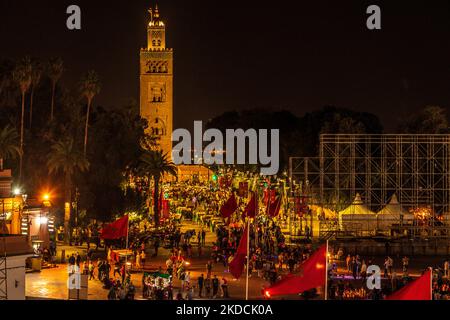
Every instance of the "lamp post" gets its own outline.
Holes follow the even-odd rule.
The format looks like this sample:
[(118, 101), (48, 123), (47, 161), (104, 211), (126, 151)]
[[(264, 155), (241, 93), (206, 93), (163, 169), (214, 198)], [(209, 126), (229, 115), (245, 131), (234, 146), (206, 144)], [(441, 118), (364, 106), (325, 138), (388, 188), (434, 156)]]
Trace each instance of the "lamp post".
[[(78, 188), (76, 188), (75, 191), (75, 200), (72, 204), (73, 209), (74, 207), (75, 213), (75, 229), (78, 235), (78, 224), (79, 216), (78, 203), (80, 194)], [(77, 240), (78, 242), (78, 239)]]

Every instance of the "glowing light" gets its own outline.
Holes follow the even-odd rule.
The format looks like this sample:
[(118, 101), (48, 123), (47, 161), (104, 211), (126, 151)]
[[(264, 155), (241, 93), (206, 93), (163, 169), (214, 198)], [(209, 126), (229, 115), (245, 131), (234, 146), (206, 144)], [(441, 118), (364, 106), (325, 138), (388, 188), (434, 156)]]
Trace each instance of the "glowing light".
[(14, 195), (16, 195), (16, 196), (21, 194), (22, 193), (20, 188), (15, 188), (14, 191)]
[(47, 201), (50, 199), (50, 195), (47, 193), (43, 195), (43, 199)]
[(316, 269), (323, 269), (324, 268), (324, 264), (318, 263), (316, 265)]
[(190, 265), (190, 262), (186, 261), (185, 260), (185, 265), (188, 266)]
[(267, 298), (270, 298), (271, 296), (269, 291), (267, 289), (266, 291), (265, 289), (264, 294)]
[(36, 220), (37, 224), (47, 224), (48, 220), (48, 218), (46, 217), (37, 217)]

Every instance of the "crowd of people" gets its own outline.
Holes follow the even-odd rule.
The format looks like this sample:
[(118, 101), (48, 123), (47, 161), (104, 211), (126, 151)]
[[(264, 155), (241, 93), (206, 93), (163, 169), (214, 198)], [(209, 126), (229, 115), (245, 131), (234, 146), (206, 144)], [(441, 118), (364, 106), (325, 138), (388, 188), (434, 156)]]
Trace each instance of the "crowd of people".
[[(157, 230), (147, 223), (130, 223), (129, 248), (132, 252), (132, 257), (129, 261), (133, 270), (142, 273), (142, 296), (148, 299), (167, 300), (190, 300), (196, 298), (212, 299), (217, 298), (230, 298), (228, 283), (232, 276), (221, 276), (221, 270), (225, 270), (225, 275), (242, 238), (246, 223), (243, 212), (248, 199), (237, 195), (238, 208), (234, 215), (227, 219), (214, 230), (216, 238), (211, 247), (206, 248), (206, 236), (210, 228), (202, 219), (194, 220), (199, 225), (194, 229), (181, 230), (179, 218), (169, 218), (164, 220)], [(279, 218), (261, 214), (250, 223), (249, 236), (250, 241), (249, 276), (256, 277), (273, 284), (288, 274), (299, 272), (304, 261), (308, 259), (314, 249), (310, 241), (288, 245), (281, 229)], [(382, 299), (388, 294), (402, 287), (412, 279), (409, 275), (410, 257), (394, 258), (388, 255), (380, 265), (383, 282), (383, 290), (367, 290), (361, 285), (368, 277), (367, 268), (374, 263), (374, 258), (348, 254), (341, 248), (335, 251), (331, 247), (329, 268), (330, 282), (328, 289), (330, 299)], [(95, 271), (99, 272), (97, 277), (108, 291), (108, 299), (131, 299), (136, 291), (127, 268), (123, 261), (116, 261), (109, 255), (110, 249), (119, 248), (124, 245), (119, 243), (108, 246), (108, 254), (106, 260), (88, 261), (84, 269), (89, 275), (89, 280), (96, 280)], [(190, 187), (169, 189), (170, 197), (177, 206), (192, 207), (192, 212), (201, 211), (220, 218), (220, 207), (230, 196), (230, 190), (214, 189), (203, 186), (188, 186)], [(434, 285), (434, 294), (436, 298), (445, 299), (449, 298), (448, 261), (442, 270), (442, 276), (438, 275)], [(192, 260), (197, 258), (207, 259), (205, 271), (194, 279), (189, 269)], [(147, 265), (147, 253), (153, 251), (150, 260), (159, 256), (161, 247), (165, 248), (164, 254), (169, 253), (166, 262), (155, 271), (155, 264)], [(193, 216), (184, 216), (184, 220), (190, 220)]]

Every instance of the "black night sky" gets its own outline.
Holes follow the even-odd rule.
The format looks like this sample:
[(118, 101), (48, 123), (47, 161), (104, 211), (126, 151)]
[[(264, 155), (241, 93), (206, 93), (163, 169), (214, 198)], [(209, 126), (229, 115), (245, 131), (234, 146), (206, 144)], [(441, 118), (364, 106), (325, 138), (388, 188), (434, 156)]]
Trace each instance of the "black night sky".
[[(326, 105), (333, 105), (372, 112), (380, 116), (388, 131), (394, 129), (399, 118), (425, 105), (450, 106), (450, 1), (296, 1), (216, 1), (158, 0), (162, 20), (166, 21), (168, 47), (174, 48), (174, 115), (175, 127), (192, 127), (192, 120), (206, 120), (227, 110), (266, 107), (288, 109), (299, 115)], [(82, 73), (94, 68), (102, 78), (103, 90), (94, 103), (106, 106), (125, 104), (129, 98), (139, 99), (139, 48), (146, 46), (146, 28), (149, 17), (147, 9), (156, 2), (149, 0), (109, 1), (99, 0), (35, 0), (0, 0), (0, 57), (16, 58), (29, 55), (45, 59), (57, 56), (63, 57), (67, 69), (62, 79), (63, 85), (74, 88)], [(66, 7), (72, 4), (80, 5), (82, 12), (82, 31), (69, 31), (66, 27)], [(366, 7), (371, 4), (378, 4), (382, 11), (382, 30), (371, 31), (366, 28)]]

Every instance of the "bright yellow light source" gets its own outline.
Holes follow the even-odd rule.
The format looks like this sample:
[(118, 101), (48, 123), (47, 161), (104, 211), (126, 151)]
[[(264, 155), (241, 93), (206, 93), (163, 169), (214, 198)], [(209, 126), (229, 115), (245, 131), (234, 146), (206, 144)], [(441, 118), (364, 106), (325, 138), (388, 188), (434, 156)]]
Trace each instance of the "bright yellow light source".
[(45, 195), (44, 193), (43, 199), (45, 200), (49, 200), (50, 198), (50, 196), (47, 192)]
[(271, 296), (269, 291), (267, 290), (265, 290), (265, 296), (268, 298), (272, 297)]
[(48, 220), (48, 218), (46, 217), (37, 217), (36, 220), (37, 220), (37, 224), (47, 224)]
[(21, 192), (20, 188), (15, 188), (14, 191), (14, 195), (20, 195), (21, 193)]

